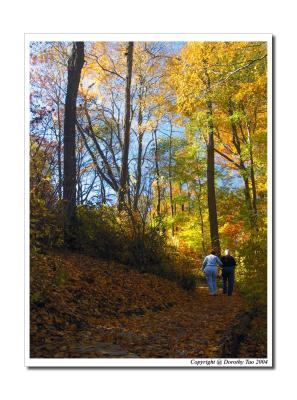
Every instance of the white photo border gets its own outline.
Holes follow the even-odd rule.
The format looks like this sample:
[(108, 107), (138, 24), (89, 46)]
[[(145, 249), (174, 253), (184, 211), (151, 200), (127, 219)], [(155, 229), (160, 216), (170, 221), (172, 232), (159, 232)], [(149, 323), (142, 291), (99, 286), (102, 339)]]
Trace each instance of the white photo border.
[[(168, 367), (184, 367), (195, 368), (216, 367), (221, 368), (228, 367), (235, 368), (241, 367), (258, 368), (273, 367), (273, 282), (273, 251), (272, 247), (273, 233), (273, 130), (272, 123), (273, 119), (272, 115), (273, 97), (272, 83), (273, 77), (272, 70), (273, 66), (272, 45), (273, 37), (271, 33), (200, 33), (95, 33), (25, 33), (24, 38), (25, 63), (24, 68), (24, 77), (25, 135), (24, 159), (25, 196), (24, 202), (25, 218), (24, 232), (25, 236), (25, 247), (24, 251), (25, 265), (24, 283), (25, 311), (25, 332), (24, 365), (28, 367)], [(267, 306), (268, 312), (267, 359), (218, 359), (162, 358), (143, 358), (139, 359), (109, 358), (98, 358), (94, 359), (78, 358), (30, 358), (30, 351), (30, 281), (29, 277), (30, 271), (29, 251), (30, 247), (29, 210), (29, 128), (30, 115), (29, 100), (30, 86), (29, 75), (30, 71), (29, 52), (29, 45), (30, 41), (186, 41), (206, 41), (267, 41), (268, 54), (267, 58), (268, 68), (268, 121), (267, 141), (268, 147), (268, 194), (267, 215), (268, 219), (267, 242), (268, 246), (267, 255)]]

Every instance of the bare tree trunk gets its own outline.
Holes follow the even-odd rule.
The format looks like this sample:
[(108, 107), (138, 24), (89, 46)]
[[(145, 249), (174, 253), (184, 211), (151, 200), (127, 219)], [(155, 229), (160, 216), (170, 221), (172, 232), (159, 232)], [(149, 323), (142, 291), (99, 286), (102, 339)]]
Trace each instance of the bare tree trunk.
[[(250, 193), (249, 180), (247, 176), (246, 175), (246, 171), (243, 167), (242, 169), (243, 177), (245, 187), (244, 191), (246, 204), (249, 214), (250, 218), (251, 217), (252, 209), (252, 205)], [(250, 221), (251, 223), (251, 218)]]
[(251, 154), (251, 182), (252, 186), (253, 202), (253, 210), (255, 219), (256, 221), (257, 215), (257, 197), (256, 184), (255, 180), (254, 171), (253, 157)]
[(133, 53), (133, 42), (128, 42), (126, 51), (127, 61), (126, 87), (125, 92), (125, 112), (124, 135), (122, 161), (120, 181), (120, 185), (118, 203), (118, 207), (120, 211), (124, 208), (128, 187), (128, 178), (129, 174), (128, 165), (129, 147), (130, 143), (130, 127), (131, 123), (130, 119), (131, 109), (131, 81), (132, 75)]
[(212, 111), (213, 106), (211, 100), (207, 100), (208, 128), (208, 132), (207, 155), (207, 178), (208, 200), (208, 205), (209, 217), (210, 229), (211, 243), (213, 248), (220, 254), (220, 243), (218, 230), (217, 211), (216, 205), (215, 184), (215, 174), (214, 151), (214, 133)]
[(175, 232), (174, 221), (173, 223), (174, 211), (173, 199), (172, 180), (172, 173), (171, 169), (172, 165), (172, 124), (170, 121), (170, 127), (169, 146), (169, 164), (168, 168), (169, 182), (169, 191), (170, 199), (171, 219), (171, 229), (172, 237), (174, 237)]
[(106, 191), (104, 186), (104, 182), (102, 178), (101, 177), (100, 175), (99, 177), (100, 181), (100, 185), (101, 199), (101, 203), (102, 205), (106, 204)]
[(63, 184), (62, 169), (62, 162), (61, 158), (62, 152), (62, 135), (61, 130), (62, 132), (61, 126), (60, 109), (60, 105), (58, 100), (57, 102), (57, 106), (58, 126), (58, 181), (59, 191), (58, 189), (59, 196), (59, 200), (62, 200), (62, 188)]
[(200, 222), (201, 231), (202, 243), (201, 242), (202, 247), (203, 255), (206, 255), (205, 241), (204, 232), (204, 225), (202, 209), (201, 204), (202, 189), (202, 185), (200, 177), (198, 179), (199, 186), (198, 203)]
[(156, 131), (155, 129), (153, 133), (155, 144), (155, 165), (157, 180), (156, 178), (157, 186), (157, 214), (159, 218), (161, 213), (161, 211), (160, 213), (161, 207), (161, 195), (160, 180), (159, 161), (158, 145)]
[(76, 106), (77, 96), (81, 73), (84, 61), (84, 42), (74, 42), (71, 55), (68, 62), (68, 79), (65, 105), (64, 128), (64, 176), (63, 195), (64, 207), (65, 223), (64, 230), (65, 244), (70, 247), (73, 246), (75, 219), (76, 197), (76, 148), (75, 141), (76, 111)]
[(247, 122), (246, 127), (247, 125), (248, 143), (249, 148), (250, 164), (250, 175), (252, 187), (252, 193), (253, 217), (255, 225), (257, 224), (257, 195), (255, 178), (254, 171), (254, 166), (253, 153), (251, 136), (250, 127), (250, 122)]
[(142, 112), (141, 104), (139, 108), (138, 119), (138, 148), (137, 167), (136, 186), (134, 199), (133, 208), (135, 210), (137, 210), (138, 206), (138, 202), (140, 193), (141, 182), (142, 178), (142, 161), (143, 141), (143, 136), (142, 123), (143, 119)]
[[(84, 108), (85, 114), (87, 118), (88, 124), (88, 134), (92, 139), (94, 143), (98, 153), (100, 156), (103, 162), (103, 164), (106, 170), (106, 174), (103, 174), (102, 167), (101, 169), (102, 173), (105, 177), (106, 182), (109, 183), (112, 188), (117, 192), (118, 190), (118, 184), (115, 177), (110, 164), (106, 156), (100, 146), (95, 134), (91, 120), (90, 114), (89, 113), (87, 109), (86, 103), (85, 102)], [(82, 127), (78, 124), (77, 123), (79, 131), (83, 134), (81, 135), (85, 137)]]
[[(181, 197), (183, 195), (182, 182), (180, 182), (179, 187)], [(183, 202), (181, 205), (181, 210), (183, 213), (185, 209), (184, 204)]]
[(172, 183), (170, 178), (169, 185), (169, 190), (170, 202), (171, 218), (171, 231), (173, 238), (175, 232), (173, 219), (174, 217), (174, 211), (173, 196)]
[(188, 182), (186, 183), (187, 187), (187, 191), (188, 203), (188, 214), (192, 213), (191, 212), (191, 193)]
[[(237, 153), (239, 157), (239, 169), (241, 173), (241, 175), (244, 181), (245, 188), (244, 190), (246, 205), (248, 213), (249, 222), (252, 227), (254, 224), (252, 205), (250, 193), (248, 174), (244, 159), (242, 153), (240, 141), (238, 135), (236, 126), (234, 122), (231, 122), (232, 136), (232, 141), (236, 149)], [(229, 108), (229, 112), (230, 118), (233, 114), (233, 111), (231, 102), (230, 101)]]

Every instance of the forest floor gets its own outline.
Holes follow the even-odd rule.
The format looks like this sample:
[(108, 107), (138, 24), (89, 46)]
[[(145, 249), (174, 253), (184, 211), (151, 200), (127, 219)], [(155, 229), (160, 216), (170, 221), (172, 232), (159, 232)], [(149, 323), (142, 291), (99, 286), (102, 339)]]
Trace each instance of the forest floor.
[[(134, 269), (121, 265), (74, 253), (55, 252), (44, 256), (38, 256), (32, 259), (30, 286), (31, 293), (30, 320), (30, 357), (35, 358), (157, 358), (215, 358), (220, 357), (224, 335), (239, 315), (249, 307), (247, 301), (235, 291), (234, 295), (229, 297), (220, 293), (216, 296), (209, 296), (207, 287), (202, 283), (194, 292), (187, 292), (175, 283), (148, 273), (141, 273)], [(266, 348), (265, 335), (259, 335), (259, 324), (265, 329), (265, 315), (259, 313), (251, 326), (251, 332), (240, 348), (238, 358), (266, 357)]]

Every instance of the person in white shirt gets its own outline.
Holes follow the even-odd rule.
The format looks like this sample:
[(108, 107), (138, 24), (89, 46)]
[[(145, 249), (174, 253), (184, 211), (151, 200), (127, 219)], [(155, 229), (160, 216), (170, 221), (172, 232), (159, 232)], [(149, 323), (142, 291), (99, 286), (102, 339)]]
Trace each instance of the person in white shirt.
[(217, 267), (217, 265), (222, 266), (223, 264), (220, 259), (216, 254), (216, 250), (212, 250), (210, 254), (206, 256), (203, 262), (202, 269), (202, 270), (205, 274), (210, 293), (212, 295), (216, 295), (217, 289), (216, 281), (218, 272)]

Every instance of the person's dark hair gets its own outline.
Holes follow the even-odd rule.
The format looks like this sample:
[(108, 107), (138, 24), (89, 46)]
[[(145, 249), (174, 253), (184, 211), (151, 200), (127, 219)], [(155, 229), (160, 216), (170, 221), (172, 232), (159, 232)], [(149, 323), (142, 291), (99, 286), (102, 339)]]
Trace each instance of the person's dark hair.
[(211, 250), (211, 254), (216, 255), (216, 251), (217, 250), (213, 249)]

